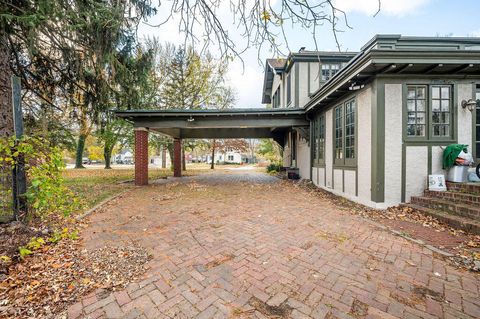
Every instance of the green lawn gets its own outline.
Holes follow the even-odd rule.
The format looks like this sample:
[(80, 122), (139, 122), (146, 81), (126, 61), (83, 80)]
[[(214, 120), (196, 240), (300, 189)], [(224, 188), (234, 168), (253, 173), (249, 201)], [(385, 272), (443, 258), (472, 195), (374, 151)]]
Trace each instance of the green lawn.
[[(134, 169), (91, 169), (69, 169), (62, 172), (66, 185), (78, 195), (85, 203), (87, 209), (91, 208), (105, 199), (110, 197), (134, 186), (133, 184), (134, 174)], [(149, 180), (151, 181), (173, 175), (173, 172), (169, 169), (149, 169)], [(209, 171), (207, 165), (197, 164), (192, 164), (187, 167), (187, 171), (183, 172), (184, 175), (194, 175), (204, 173)]]

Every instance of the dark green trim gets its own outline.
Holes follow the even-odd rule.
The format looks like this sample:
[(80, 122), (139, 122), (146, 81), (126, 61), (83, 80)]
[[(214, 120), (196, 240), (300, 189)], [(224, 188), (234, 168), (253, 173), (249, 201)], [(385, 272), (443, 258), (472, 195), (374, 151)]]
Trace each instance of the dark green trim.
[(341, 165), (333, 165), (334, 169), (351, 170), (357, 170), (358, 167), (357, 166)]
[(375, 101), (372, 101), (372, 146), (371, 187), (372, 191), (371, 195), (371, 199), (373, 202), (380, 203), (384, 202), (385, 166), (385, 83), (381, 80), (375, 80), (374, 87), (377, 89), (373, 91), (375, 97)]

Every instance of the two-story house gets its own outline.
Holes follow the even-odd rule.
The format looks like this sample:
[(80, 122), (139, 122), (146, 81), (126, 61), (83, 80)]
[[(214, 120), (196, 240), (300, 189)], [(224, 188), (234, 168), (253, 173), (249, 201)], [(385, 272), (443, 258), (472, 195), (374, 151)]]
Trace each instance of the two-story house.
[(426, 187), (428, 174), (443, 174), (442, 163), (443, 148), (448, 144), (457, 143), (468, 144), (475, 157), (480, 157), (480, 109), (472, 101), (480, 98), (480, 38), (405, 37), (398, 35), (378, 35), (364, 45), (359, 53), (316, 52), (301, 50), (283, 59), (267, 59), (265, 69), (262, 102), (274, 108), (298, 108), (303, 110), (310, 123), (309, 129), (299, 127), (293, 128), (285, 135), (284, 166), (298, 168), (301, 177), (312, 180), (317, 186), (371, 207), (382, 208), (410, 201), (410, 197), (421, 195)]

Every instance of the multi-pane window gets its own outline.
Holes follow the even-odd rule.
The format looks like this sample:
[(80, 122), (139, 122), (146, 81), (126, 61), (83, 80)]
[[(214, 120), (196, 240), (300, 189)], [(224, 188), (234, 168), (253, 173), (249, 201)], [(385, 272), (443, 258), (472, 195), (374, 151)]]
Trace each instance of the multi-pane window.
[(318, 157), (319, 161), (324, 161), (325, 157), (325, 114), (323, 114), (317, 119), (319, 119), (318, 124), (319, 122), (318, 137)]
[(335, 164), (346, 165), (354, 165), (356, 156), (356, 104), (354, 99), (334, 108), (334, 150)]
[(353, 100), (345, 103), (345, 159), (354, 159), (355, 157), (355, 101)]
[(325, 63), (321, 65), (321, 77), (322, 81), (326, 81), (330, 79), (332, 77), (340, 70), (341, 66), (339, 63), (333, 63), (327, 64), (329, 63)]
[(450, 110), (451, 90), (450, 86), (432, 86), (431, 91), (432, 97), (431, 101), (432, 105), (432, 122), (433, 136), (438, 137), (445, 137), (450, 136)]
[(313, 123), (313, 127), (312, 128), (314, 133), (312, 146), (313, 148), (313, 156), (314, 162), (320, 164), (324, 162), (325, 138), (325, 114), (321, 114), (316, 117)]
[(335, 159), (343, 159), (343, 105), (342, 105), (335, 108), (334, 111), (335, 132), (334, 139), (334, 149)]
[(452, 125), (453, 121), (452, 104), (452, 87), (449, 85), (411, 85), (407, 86), (406, 135), (411, 138), (447, 138), (452, 136)]
[(426, 86), (409, 86), (407, 93), (407, 136), (426, 136), (426, 105), (427, 101), (426, 94)]

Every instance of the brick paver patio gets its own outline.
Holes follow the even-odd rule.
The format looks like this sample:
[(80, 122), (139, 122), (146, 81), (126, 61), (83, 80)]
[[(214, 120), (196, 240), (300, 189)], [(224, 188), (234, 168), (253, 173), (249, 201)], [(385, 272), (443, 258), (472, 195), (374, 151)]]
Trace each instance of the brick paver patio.
[(124, 291), (92, 294), (68, 309), (71, 318), (284, 318), (480, 318), (480, 276), (452, 268), (429, 250), (379, 228), (365, 220), (342, 210), (302, 189), (264, 174), (243, 170), (163, 181), (159, 184), (135, 189), (116, 201), (104, 211), (94, 213), (90, 218), (92, 224), (83, 234), (87, 249), (109, 245), (129, 245), (135, 243), (149, 249), (153, 256), (143, 280), (129, 285)]

